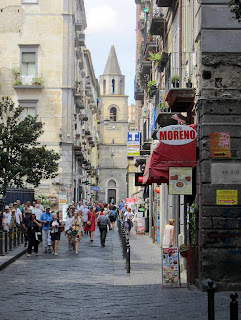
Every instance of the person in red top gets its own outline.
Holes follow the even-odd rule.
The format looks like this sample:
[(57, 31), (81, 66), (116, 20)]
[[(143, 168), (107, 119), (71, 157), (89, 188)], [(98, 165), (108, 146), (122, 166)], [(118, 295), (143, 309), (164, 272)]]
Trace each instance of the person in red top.
[(95, 230), (96, 221), (96, 217), (94, 212), (93, 210), (93, 206), (90, 206), (88, 214), (88, 219), (86, 225), (85, 223), (84, 231), (89, 231), (90, 236), (90, 240), (92, 243), (93, 239), (93, 234)]

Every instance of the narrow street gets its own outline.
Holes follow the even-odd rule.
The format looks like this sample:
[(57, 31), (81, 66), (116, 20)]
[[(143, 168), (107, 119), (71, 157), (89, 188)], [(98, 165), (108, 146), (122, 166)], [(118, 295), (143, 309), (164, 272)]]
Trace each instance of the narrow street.
[[(136, 236), (133, 231), (130, 241), (131, 249), (131, 274), (127, 276), (125, 268), (118, 231), (108, 233), (105, 249), (99, 245), (99, 231), (96, 230), (93, 244), (86, 235), (80, 245), (79, 256), (68, 250), (66, 238), (62, 235), (58, 257), (48, 254), (44, 254), (40, 245), (39, 256), (28, 257), (24, 256), (0, 272), (1, 294), (0, 320), (29, 319), (84, 319), (88, 320), (97, 319), (177, 319), (181, 320), (194, 319), (207, 319), (207, 294), (194, 288), (162, 289), (161, 280), (161, 261), (158, 253), (160, 249), (152, 243), (148, 236)], [(229, 319), (229, 292), (216, 293), (216, 319), (222, 320)]]

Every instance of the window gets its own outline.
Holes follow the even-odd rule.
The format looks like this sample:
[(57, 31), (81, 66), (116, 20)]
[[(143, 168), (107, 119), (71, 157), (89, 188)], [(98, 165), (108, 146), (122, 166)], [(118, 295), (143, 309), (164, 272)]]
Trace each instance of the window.
[(19, 118), (20, 121), (22, 121), (29, 115), (35, 117), (36, 115), (37, 104), (38, 100), (19, 100), (19, 105), (23, 107), (24, 109), (21, 114)]
[(113, 78), (112, 83), (112, 93), (116, 92), (115, 91), (115, 80)]
[(38, 45), (20, 45), (20, 54), (21, 76), (21, 80), (23, 85), (28, 85), (32, 83), (32, 79), (37, 76), (37, 71), (38, 49)]
[(117, 109), (115, 107), (111, 107), (110, 112), (110, 121), (116, 121), (117, 115)]

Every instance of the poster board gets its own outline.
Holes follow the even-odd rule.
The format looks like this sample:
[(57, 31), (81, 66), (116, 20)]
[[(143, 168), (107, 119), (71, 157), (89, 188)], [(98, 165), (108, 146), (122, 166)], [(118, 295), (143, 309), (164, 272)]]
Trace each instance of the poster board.
[(177, 246), (172, 248), (162, 248), (162, 286), (165, 287), (180, 287), (180, 280), (179, 259), (179, 254)]
[(192, 168), (188, 167), (169, 167), (169, 194), (176, 195), (192, 195)]
[(135, 220), (135, 229), (136, 233), (143, 234), (145, 233), (145, 218), (141, 217), (136, 217)]

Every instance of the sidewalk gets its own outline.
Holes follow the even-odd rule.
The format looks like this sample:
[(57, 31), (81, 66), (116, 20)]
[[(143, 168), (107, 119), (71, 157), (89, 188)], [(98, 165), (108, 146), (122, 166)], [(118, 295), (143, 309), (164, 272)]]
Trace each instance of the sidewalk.
[(23, 246), (25, 245), (23, 244), (22, 244), (18, 246), (11, 251), (7, 250), (9, 251), (6, 253), (4, 253), (4, 256), (0, 256), (0, 271), (2, 270), (10, 264), (15, 261), (20, 257), (26, 253), (27, 253), (27, 248)]

